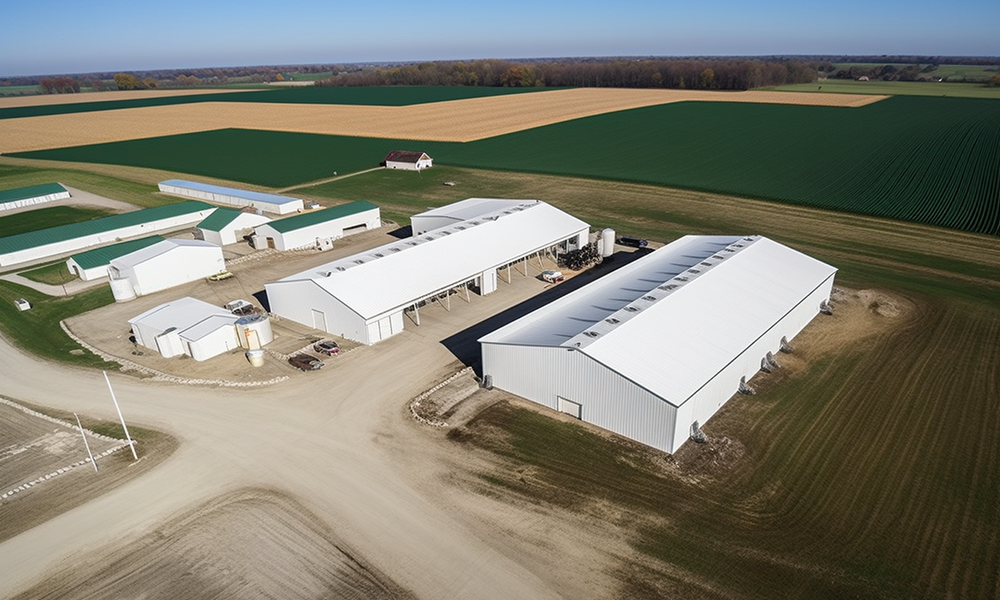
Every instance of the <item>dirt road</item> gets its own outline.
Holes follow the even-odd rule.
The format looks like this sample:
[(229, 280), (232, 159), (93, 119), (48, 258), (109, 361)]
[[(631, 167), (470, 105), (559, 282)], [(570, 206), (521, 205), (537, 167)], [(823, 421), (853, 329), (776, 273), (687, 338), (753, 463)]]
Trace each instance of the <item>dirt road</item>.
[[(524, 528), (525, 515), (461, 487), (442, 485), (453, 476), (456, 460), (473, 473), (476, 457), (456, 457), (454, 450), (409, 418), (405, 403), (461, 366), (439, 340), (466, 327), (471, 313), (462, 318), (442, 319), (437, 326), (414, 328), (381, 345), (352, 352), (338, 360), (337, 368), (304, 374), (265, 389), (241, 391), (158, 384), (112, 374), (112, 380), (127, 420), (174, 435), (181, 445), (168, 460), (144, 476), (0, 544), (0, 596), (8, 597), (45, 580), (54, 597), (70, 597), (82, 564), (94, 556), (116, 557), (124, 551), (154, 557), (164, 540), (163, 528), (185, 515), (247, 489), (268, 489), (291, 499), (336, 534), (338, 543), (397, 585), (421, 598), (553, 598), (572, 591), (575, 597), (608, 597), (615, 588), (608, 557), (630, 553), (624, 542), (582, 538), (585, 528), (554, 532), (535, 514), (536, 525)], [(41, 363), (0, 340), (0, 364), (4, 364), (3, 393), (36, 403), (113, 420), (114, 412), (101, 374)], [(210, 555), (225, 548), (216, 536), (206, 534), (181, 543)], [(272, 532), (293, 548), (301, 527)], [(142, 580), (147, 589), (170, 589), (165, 576)], [(548, 550), (573, 549), (574, 568), (559, 566), (566, 554)], [(290, 561), (290, 568), (309, 568), (309, 561)], [(222, 584), (229, 585), (237, 574), (219, 574)]]

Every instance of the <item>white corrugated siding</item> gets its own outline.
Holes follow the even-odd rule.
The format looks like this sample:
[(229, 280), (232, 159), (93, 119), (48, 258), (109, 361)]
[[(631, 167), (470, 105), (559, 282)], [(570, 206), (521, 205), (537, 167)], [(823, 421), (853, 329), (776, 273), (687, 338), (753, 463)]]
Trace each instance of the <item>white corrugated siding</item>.
[(582, 420), (664, 451), (673, 452), (676, 408), (613, 371), (598, 364), (580, 352), (560, 347), (535, 347), (485, 343), (482, 345), (483, 359), (483, 373), (492, 377), (493, 385), (554, 410), (558, 410), (558, 396), (580, 404)]

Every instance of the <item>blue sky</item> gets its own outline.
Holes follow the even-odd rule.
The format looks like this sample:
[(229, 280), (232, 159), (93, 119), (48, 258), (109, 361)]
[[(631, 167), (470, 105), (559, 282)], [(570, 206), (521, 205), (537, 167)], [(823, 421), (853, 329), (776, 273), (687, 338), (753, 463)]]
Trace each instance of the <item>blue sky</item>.
[(945, 4), (923, 0), (880, 0), (819, 3), (797, 0), (709, 0), (690, 2), (633, 0), (511, 1), (491, 3), (449, 0), (358, 2), (347, 3), (315, 0), (260, 1), (256, 0), (176, 0), (161, 3), (115, 0), (88, 2), (60, 0), (0, 0), (0, 76), (31, 75), (194, 67), (462, 59), (584, 56), (837, 54), (1000, 55), (1000, 0), (958, 0)]

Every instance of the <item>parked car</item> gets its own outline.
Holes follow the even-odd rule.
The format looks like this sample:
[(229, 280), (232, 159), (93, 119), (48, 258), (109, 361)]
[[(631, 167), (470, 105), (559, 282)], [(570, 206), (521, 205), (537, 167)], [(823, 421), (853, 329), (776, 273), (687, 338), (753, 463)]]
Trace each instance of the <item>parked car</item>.
[(19, 311), (25, 311), (31, 309), (31, 304), (26, 298), (20, 298), (15, 301), (16, 306)]
[(288, 359), (289, 364), (298, 369), (304, 371), (318, 370), (324, 366), (324, 362), (318, 358), (305, 354), (297, 354), (299, 355), (294, 355)]
[(208, 281), (219, 281), (227, 279), (233, 277), (232, 273), (228, 271), (221, 271), (221, 272), (211, 275), (207, 277)]
[(542, 272), (541, 276), (544, 281), (551, 283), (558, 283), (563, 281), (564, 277), (561, 271), (555, 270), (546, 270)]
[(617, 239), (617, 243), (621, 245), (626, 246), (637, 248), (645, 248), (648, 246), (648, 242), (646, 239), (631, 237), (624, 236)]
[(313, 345), (313, 349), (315, 352), (329, 356), (337, 355), (340, 351), (339, 345), (335, 341), (329, 340), (322, 340)]

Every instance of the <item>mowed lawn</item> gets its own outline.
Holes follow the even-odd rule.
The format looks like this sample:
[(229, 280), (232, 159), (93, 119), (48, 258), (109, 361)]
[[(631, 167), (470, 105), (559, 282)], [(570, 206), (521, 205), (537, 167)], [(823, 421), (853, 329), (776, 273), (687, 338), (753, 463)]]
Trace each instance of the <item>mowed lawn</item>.
[(55, 206), (53, 207), (43, 207), (28, 211), (20, 212), (4, 216), (0, 212), (0, 238), (38, 230), (105, 217), (114, 212), (92, 208), (85, 208), (74, 206)]
[(399, 148), (427, 151), (439, 164), (617, 180), (735, 195), (897, 219), (995, 235), (1000, 230), (1000, 101), (925, 97), (894, 97), (859, 109), (730, 103), (688, 102), (623, 111), (570, 121), (469, 143), (442, 143), (238, 130), (226, 130), (17, 154), (21, 157), (150, 167), (278, 188), (377, 166), (388, 151)]

